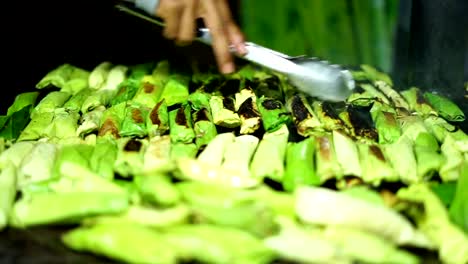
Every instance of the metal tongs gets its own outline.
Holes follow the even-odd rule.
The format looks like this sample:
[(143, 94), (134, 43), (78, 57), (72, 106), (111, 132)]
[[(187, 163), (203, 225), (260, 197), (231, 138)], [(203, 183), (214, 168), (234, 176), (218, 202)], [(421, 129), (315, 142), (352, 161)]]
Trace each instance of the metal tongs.
[[(322, 100), (335, 102), (344, 101), (352, 92), (356, 85), (350, 72), (338, 65), (332, 65), (328, 62), (314, 58), (304, 56), (292, 57), (287, 55), (250, 42), (245, 42), (247, 54), (239, 58), (241, 58), (270, 69), (285, 75), (297, 89), (311, 96), (316, 97)], [(148, 21), (163, 27), (166, 25), (154, 17), (138, 11), (124, 3), (120, 3), (116, 5), (117, 9), (128, 14)], [(213, 44), (209, 29), (200, 27), (197, 31), (197, 40), (209, 45)]]

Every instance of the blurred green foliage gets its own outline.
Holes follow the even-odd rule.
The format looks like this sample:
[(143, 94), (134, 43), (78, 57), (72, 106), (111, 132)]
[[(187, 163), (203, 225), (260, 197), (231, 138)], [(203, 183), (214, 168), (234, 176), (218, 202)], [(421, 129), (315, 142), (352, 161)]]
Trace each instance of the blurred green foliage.
[(348, 65), (355, 65), (366, 63), (376, 66), (387, 72), (391, 70), (394, 34), (396, 27), (398, 7), (399, 0), (242, 0), (240, 12), (241, 18), (241, 24), (248, 40), (285, 53), (291, 55), (303, 55), (316, 56), (337, 63)]

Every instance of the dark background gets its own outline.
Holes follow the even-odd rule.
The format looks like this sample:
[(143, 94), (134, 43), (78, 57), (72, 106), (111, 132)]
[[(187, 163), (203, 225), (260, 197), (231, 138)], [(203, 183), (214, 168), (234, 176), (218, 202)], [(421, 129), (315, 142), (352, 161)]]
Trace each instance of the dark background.
[[(34, 89), (34, 85), (48, 72), (54, 68), (64, 63), (68, 63), (91, 70), (99, 63), (108, 60), (114, 63), (122, 63), (128, 65), (165, 58), (169, 58), (180, 65), (187, 64), (190, 59), (195, 57), (207, 62), (214, 63), (210, 47), (198, 43), (188, 47), (177, 47), (170, 42), (161, 37), (161, 33), (159, 28), (116, 11), (112, 6), (116, 1), (107, 0), (53, 1), (30, 1), (10, 1), (2, 7), (1, 40), (3, 46), (1, 80), (0, 112), (4, 113), (17, 94), (24, 91)], [(232, 9), (237, 18), (237, 1), (231, 1)]]

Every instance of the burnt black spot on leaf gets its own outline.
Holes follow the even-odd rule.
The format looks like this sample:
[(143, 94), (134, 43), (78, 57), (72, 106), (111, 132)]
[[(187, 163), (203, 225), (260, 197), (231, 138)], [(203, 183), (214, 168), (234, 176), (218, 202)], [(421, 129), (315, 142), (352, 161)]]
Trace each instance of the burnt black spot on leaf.
[(206, 108), (202, 108), (194, 113), (194, 122), (203, 121), (209, 121), (208, 114), (209, 114), (207, 109)]
[(140, 151), (141, 147), (142, 147), (142, 143), (139, 141), (135, 139), (130, 139), (125, 145), (124, 147), (124, 151), (129, 151), (136, 152)]
[(310, 116), (310, 115), (302, 100), (299, 95), (295, 95), (292, 100), (291, 105), (292, 114), (296, 120), (296, 122), (300, 122), (304, 120)]
[(266, 109), (268, 110), (281, 109), (282, 107), (282, 103), (280, 101), (273, 99), (266, 99), (262, 102), (262, 106)]
[(184, 107), (180, 107), (177, 111), (177, 113), (175, 119), (176, 124), (182, 126), (188, 127), (187, 123), (187, 119), (185, 115)]
[(238, 113), (240, 115), (246, 118), (249, 118), (260, 117), (260, 114), (255, 107), (252, 97), (250, 97), (244, 101), (239, 108)]
[(221, 86), (220, 89), (219, 89), (222, 95), (225, 96), (232, 95), (239, 91), (240, 85), (240, 80), (236, 79), (228, 79), (230, 80), (226, 80)]
[(160, 116), (159, 118), (159, 113), (158, 113), (160, 108), (164, 101), (164, 99), (163, 99), (154, 107), (150, 113), (150, 119), (153, 125), (160, 125), (161, 123)]
[(224, 108), (229, 109), (227, 110), (235, 111), (235, 106), (234, 99), (230, 97), (224, 97), (223, 100), (223, 104)]
[(385, 157), (384, 157), (383, 153), (379, 147), (374, 145), (370, 145), (372, 146), (369, 146), (369, 149), (372, 154), (380, 160), (384, 162), (386, 161)]

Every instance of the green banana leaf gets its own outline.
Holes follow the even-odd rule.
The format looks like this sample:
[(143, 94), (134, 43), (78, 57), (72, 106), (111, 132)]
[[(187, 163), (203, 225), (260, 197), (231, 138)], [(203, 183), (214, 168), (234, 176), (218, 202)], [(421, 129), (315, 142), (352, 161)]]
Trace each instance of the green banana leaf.
[(448, 211), (439, 199), (430, 189), (426, 184), (422, 183), (412, 185), (406, 188), (400, 189), (397, 193), (398, 198), (414, 203), (419, 209), (410, 216), (416, 223), (419, 229), (431, 239), (439, 253), (439, 258), (445, 263), (466, 263), (468, 260), (468, 238), (461, 228), (460, 228), (450, 220)]
[(122, 224), (112, 224), (104, 223), (91, 226), (76, 228), (64, 234), (61, 239), (66, 246), (76, 251), (83, 252), (90, 252), (120, 261), (134, 263), (158, 263), (173, 264), (177, 263), (177, 256), (175, 251), (171, 244), (165, 239), (162, 233), (151, 228), (132, 223)]
[(430, 104), (437, 111), (440, 116), (449, 121), (460, 122), (465, 120), (465, 116), (462, 110), (454, 103), (447, 98), (441, 95), (437, 95), (432, 93), (427, 92), (424, 93), (424, 97)]

